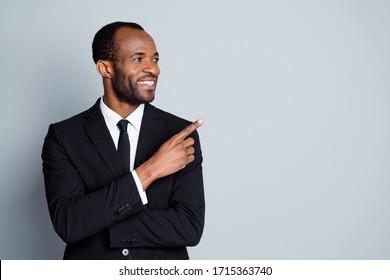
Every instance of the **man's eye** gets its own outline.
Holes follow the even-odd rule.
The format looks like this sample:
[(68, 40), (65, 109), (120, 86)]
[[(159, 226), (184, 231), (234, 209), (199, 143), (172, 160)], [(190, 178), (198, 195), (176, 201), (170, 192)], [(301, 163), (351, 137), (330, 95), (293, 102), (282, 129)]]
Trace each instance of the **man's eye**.
[(133, 61), (137, 62), (141, 62), (142, 60), (142, 58), (140, 57), (135, 57), (137, 58), (133, 58)]
[(154, 62), (158, 63), (160, 60), (160, 58), (156, 58), (155, 57)]

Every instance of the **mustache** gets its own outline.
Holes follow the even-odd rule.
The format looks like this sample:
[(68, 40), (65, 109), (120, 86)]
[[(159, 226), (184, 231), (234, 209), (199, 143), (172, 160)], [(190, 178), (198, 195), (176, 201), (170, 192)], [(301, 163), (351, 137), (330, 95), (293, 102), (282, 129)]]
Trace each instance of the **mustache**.
[(140, 77), (136, 80), (138, 81), (148, 78), (152, 78), (156, 80), (158, 79), (157, 76), (156, 76), (152, 74), (147, 74), (145, 75)]

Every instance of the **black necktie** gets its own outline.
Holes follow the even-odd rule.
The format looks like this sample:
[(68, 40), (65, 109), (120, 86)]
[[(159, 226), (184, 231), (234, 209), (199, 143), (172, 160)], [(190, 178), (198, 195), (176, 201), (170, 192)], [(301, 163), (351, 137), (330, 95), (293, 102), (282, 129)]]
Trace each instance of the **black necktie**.
[(127, 126), (129, 122), (125, 119), (123, 119), (118, 122), (117, 126), (119, 127), (120, 131), (119, 139), (118, 144), (118, 152), (121, 159), (127, 171), (128, 170), (130, 169), (130, 148), (129, 137), (127, 131)]

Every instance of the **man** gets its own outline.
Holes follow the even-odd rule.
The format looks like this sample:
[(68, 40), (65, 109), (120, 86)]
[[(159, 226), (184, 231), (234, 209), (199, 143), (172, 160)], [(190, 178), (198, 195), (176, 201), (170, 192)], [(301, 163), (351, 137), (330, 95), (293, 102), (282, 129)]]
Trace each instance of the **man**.
[(186, 246), (195, 246), (199, 241), (203, 231), (205, 210), (202, 171), (202, 157), (197, 129), (204, 121), (199, 120), (191, 123), (156, 108), (148, 103), (153, 101), (160, 71), (158, 65), (159, 55), (152, 37), (136, 23), (116, 22), (107, 25), (97, 32), (93, 41), (93, 57), (97, 69), (103, 80), (104, 96), (90, 109), (62, 122), (50, 125), (44, 144), (42, 154), (46, 193), (50, 214), (55, 230), (67, 244), (63, 259), (188, 259)]

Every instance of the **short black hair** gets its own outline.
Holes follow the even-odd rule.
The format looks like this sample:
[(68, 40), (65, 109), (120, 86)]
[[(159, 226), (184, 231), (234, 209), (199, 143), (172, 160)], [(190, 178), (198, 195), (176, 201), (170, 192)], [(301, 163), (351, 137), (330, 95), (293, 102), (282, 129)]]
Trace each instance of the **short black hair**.
[(115, 45), (115, 35), (118, 29), (122, 27), (126, 27), (140, 30), (144, 30), (139, 24), (131, 22), (115, 22), (108, 24), (103, 27), (95, 34), (92, 45), (92, 53), (93, 59), (96, 65), (98, 60), (108, 60), (115, 61), (116, 57), (117, 48)]

